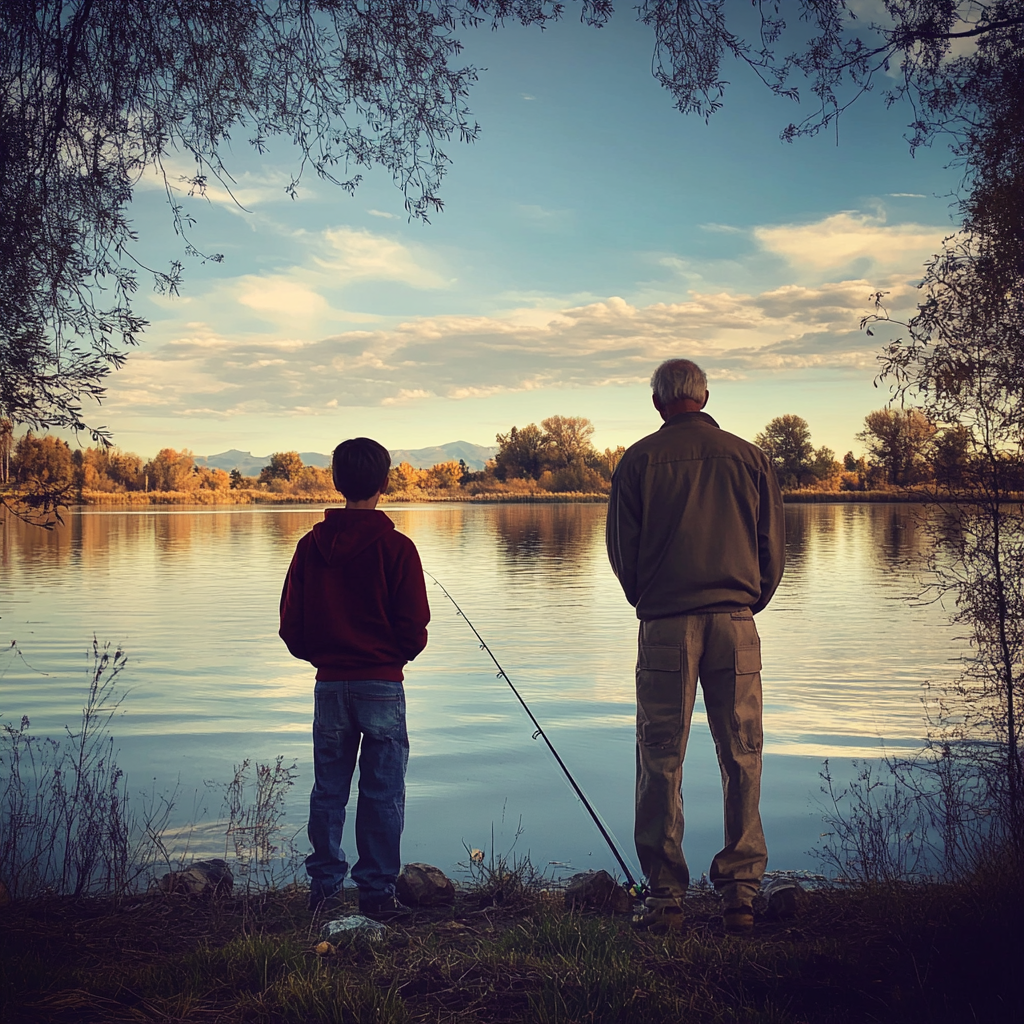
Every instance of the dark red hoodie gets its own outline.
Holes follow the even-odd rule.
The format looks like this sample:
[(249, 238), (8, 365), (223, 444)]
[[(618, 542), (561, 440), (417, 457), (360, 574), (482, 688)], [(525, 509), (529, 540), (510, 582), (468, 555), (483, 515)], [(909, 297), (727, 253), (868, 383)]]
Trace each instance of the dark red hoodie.
[(426, 626), (430, 618), (420, 558), (413, 542), (395, 529), (393, 521), (381, 511), (365, 509), (332, 509), (299, 541), (286, 578), (281, 600), (279, 633), (293, 656), (311, 662), (317, 669), (316, 680), (329, 681), (368, 679), (403, 681), (402, 667), (424, 650), (427, 640)]

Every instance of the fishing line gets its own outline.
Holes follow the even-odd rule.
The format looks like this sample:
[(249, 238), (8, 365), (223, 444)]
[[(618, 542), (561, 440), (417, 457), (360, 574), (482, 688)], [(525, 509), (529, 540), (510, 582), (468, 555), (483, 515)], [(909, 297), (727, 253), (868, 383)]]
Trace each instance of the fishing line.
[(488, 654), (498, 670), (498, 677), (504, 680), (515, 695), (536, 729), (532, 738), (541, 737), (544, 741), (578, 797), (586, 809), (617, 861), (631, 887), (640, 888), (602, 821), (579, 785), (574, 778), (522, 696), (514, 685), (488, 645), (453, 597), (434, 575), (424, 569), (424, 574), (434, 582), (449, 600), (477, 638), (481, 649)]

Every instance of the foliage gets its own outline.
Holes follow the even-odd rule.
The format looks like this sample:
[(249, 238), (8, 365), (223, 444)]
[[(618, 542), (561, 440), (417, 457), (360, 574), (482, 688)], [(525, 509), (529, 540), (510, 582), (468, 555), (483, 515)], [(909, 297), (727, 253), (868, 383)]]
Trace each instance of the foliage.
[[(914, 112), (912, 145), (917, 147), (941, 132), (963, 141), (978, 126), (977, 109), (985, 104), (989, 93), (1007, 84), (1002, 70), (1020, 53), (1024, 19), (1018, 0), (957, 4), (936, 0), (885, 0), (871, 10), (877, 20), (864, 19), (864, 8), (851, 0), (801, 0), (796, 5), (760, 4), (752, 25), (725, 3), (704, 3), (699, 0), (648, 0), (637, 7), (641, 20), (656, 30), (655, 75), (674, 96), (678, 110), (707, 118), (721, 107), (727, 81), (720, 76), (725, 55), (747, 64), (775, 94), (798, 100), (800, 94), (794, 79), (807, 78), (818, 109), (784, 131), (784, 139), (816, 133), (833, 124), (849, 105), (881, 81), (888, 106), (907, 97)], [(795, 49), (779, 53), (796, 32)], [(953, 50), (959, 40), (970, 40), (973, 46)], [(1004, 93), (1007, 107), (1018, 92)]]
[(590, 439), (594, 432), (594, 428), (590, 420), (583, 417), (568, 417), (556, 415), (542, 420), (545, 443), (552, 469), (560, 469), (581, 466), (593, 455), (594, 449)]
[(532, 423), (523, 428), (512, 427), (506, 434), (497, 433), (496, 438), (500, 450), (495, 458), (495, 477), (501, 481), (518, 478), (531, 479), (538, 479), (546, 467), (548, 452), (548, 440), (541, 429)]
[(433, 490), (451, 490), (459, 487), (464, 473), (464, 464), (460, 465), (459, 461), (452, 460), (437, 464), (427, 470), (426, 483), (427, 488)]
[(865, 445), (872, 460), (883, 469), (888, 482), (897, 486), (913, 483), (925, 478), (927, 471), (927, 457), (932, 439), (936, 432), (936, 426), (920, 409), (883, 409), (871, 412), (865, 418), (865, 427), (857, 436)]
[(590, 440), (595, 428), (588, 418), (556, 415), (542, 420), (541, 428), (532, 423), (521, 429), (513, 425), (507, 433), (495, 435), (500, 449), (494, 461), (493, 476), (502, 483), (517, 480), (536, 481), (541, 489), (561, 493), (596, 493), (607, 490), (614, 469), (625, 450), (621, 447), (599, 454)]
[(298, 452), (290, 451), (273, 453), (270, 458), (270, 463), (261, 470), (258, 479), (260, 483), (269, 483), (274, 480), (283, 480), (290, 481), (296, 478), (304, 467)]
[(8, 418), (0, 417), (0, 485), (4, 485), (10, 482), (10, 463), (14, 448), (13, 431), (13, 422)]
[(794, 414), (788, 414), (772, 419), (767, 425), (765, 431), (755, 436), (754, 443), (765, 452), (775, 469), (781, 486), (794, 487), (800, 484), (802, 478), (811, 472), (811, 462), (814, 454), (809, 427), (806, 420)]
[(775, 469), (781, 486), (787, 490), (813, 488), (825, 490), (839, 489), (843, 464), (836, 462), (834, 452), (825, 446), (815, 449), (812, 443), (809, 425), (802, 417), (791, 413), (772, 419), (766, 426), (764, 431), (755, 436), (754, 443), (764, 451)]
[(145, 465), (144, 474), (148, 481), (148, 489), (160, 491), (187, 491), (197, 489), (198, 482), (195, 478), (195, 463), (193, 453), (186, 449), (179, 452), (170, 448), (164, 448), (151, 460)]
[(14, 454), (15, 475), (18, 482), (63, 491), (71, 486), (73, 479), (72, 454), (69, 446), (64, 440), (48, 435), (37, 437), (28, 431), (17, 443)]
[(1022, 760), (1024, 685), (1024, 409), (1024, 280), (1005, 258), (1006, 241), (997, 222), (992, 233), (976, 229), (951, 237), (927, 266), (917, 313), (905, 324), (891, 319), (882, 306), (865, 322), (906, 332), (889, 343), (882, 354), (883, 377), (891, 382), (897, 399), (917, 403), (928, 421), (942, 426), (943, 468), (936, 497), (942, 511), (933, 530), (937, 546), (932, 585), (937, 596), (952, 595), (954, 603), (953, 621), (965, 629), (972, 648), (959, 679), (943, 687), (933, 707), (929, 749), (952, 759), (956, 788), (939, 779), (938, 790), (946, 804), (963, 805), (986, 820), (981, 848), (988, 858), (1007, 857), (1018, 869), (1024, 862), (1024, 766)]
[(145, 487), (142, 458), (132, 453), (124, 452), (114, 447), (78, 449), (72, 452), (72, 460), (75, 467), (74, 482), (78, 490), (84, 489), (109, 492), (139, 490)]

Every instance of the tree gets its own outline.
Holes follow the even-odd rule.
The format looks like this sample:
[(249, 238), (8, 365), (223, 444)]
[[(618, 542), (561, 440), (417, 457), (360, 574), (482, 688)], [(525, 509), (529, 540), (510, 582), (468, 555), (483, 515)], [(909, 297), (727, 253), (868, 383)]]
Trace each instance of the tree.
[(594, 432), (594, 427), (589, 419), (582, 417), (566, 417), (558, 415), (541, 420), (553, 469), (582, 466), (596, 454), (590, 439)]
[(928, 265), (916, 314), (904, 324), (892, 319), (882, 307), (865, 323), (890, 326), (901, 333), (883, 349), (883, 378), (891, 382), (897, 399), (916, 401), (929, 420), (944, 426), (940, 441), (959, 471), (941, 473), (936, 496), (942, 513), (935, 534), (939, 555), (933, 565), (937, 589), (954, 597), (952, 619), (968, 631), (972, 649), (960, 680), (942, 689), (931, 743), (946, 774), (937, 780), (948, 847), (971, 869), (980, 855), (1024, 871), (1024, 607), (1024, 503), (1020, 495), (1024, 454), (1024, 281), (1004, 258), (1007, 241), (998, 222), (992, 234), (972, 230), (949, 239)]
[(275, 480), (291, 481), (297, 477), (303, 468), (303, 464), (299, 453), (295, 451), (272, 453), (269, 465), (262, 469), (258, 478), (259, 482), (268, 484)]
[(817, 480), (824, 483), (838, 478), (845, 465), (836, 460), (834, 451), (825, 446), (823, 446), (815, 450), (809, 467), (811, 472)]
[(922, 478), (926, 467), (926, 455), (937, 427), (920, 409), (910, 408), (901, 410), (891, 409), (876, 410), (865, 417), (865, 429), (856, 435), (865, 445), (872, 460), (883, 469), (890, 484), (901, 485), (912, 483)]
[(426, 474), (426, 483), (429, 488), (443, 490), (459, 488), (464, 472), (464, 465), (457, 461), (453, 460), (436, 464), (429, 469)]
[(7, 418), (0, 417), (0, 484), (7, 484), (10, 479), (10, 461), (13, 450), (13, 422)]
[(195, 472), (195, 464), (193, 454), (186, 449), (179, 452), (173, 449), (167, 448), (161, 450), (144, 468), (144, 474), (148, 484), (148, 489), (159, 491), (188, 492), (199, 488), (199, 479)]
[(792, 488), (800, 485), (802, 477), (811, 472), (811, 464), (814, 454), (809, 427), (806, 420), (797, 415), (788, 414), (772, 419), (767, 425), (765, 431), (755, 436), (754, 443), (765, 452), (775, 469), (781, 486)]
[(73, 472), (71, 452), (67, 443), (60, 439), (49, 435), (36, 437), (29, 431), (17, 443), (14, 457), (15, 471), (18, 481), (35, 489), (48, 489), (63, 491), (69, 488), (73, 481)]
[(391, 491), (400, 493), (425, 486), (427, 474), (425, 470), (417, 469), (407, 462), (402, 462), (397, 466), (393, 466), (389, 473), (389, 485)]
[(937, 433), (933, 446), (933, 469), (936, 481), (941, 485), (958, 486), (967, 483), (970, 470), (971, 458), (974, 442), (971, 430), (962, 424), (954, 424), (944, 428)]
[(500, 449), (495, 457), (495, 477), (501, 481), (519, 478), (538, 479), (546, 467), (549, 456), (549, 440), (546, 434), (532, 422), (522, 429), (513, 426), (508, 433), (495, 435)]

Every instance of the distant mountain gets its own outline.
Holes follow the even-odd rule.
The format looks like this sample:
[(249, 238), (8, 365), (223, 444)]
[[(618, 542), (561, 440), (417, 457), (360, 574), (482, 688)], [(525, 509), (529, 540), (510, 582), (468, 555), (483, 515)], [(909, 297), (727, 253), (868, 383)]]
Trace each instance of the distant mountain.
[(406, 461), (416, 468), (428, 468), (441, 462), (463, 460), (468, 468), (475, 471), (482, 470), (487, 460), (493, 458), (499, 450), (497, 446), (484, 446), (462, 441), (456, 441), (444, 445), (412, 450), (394, 450), (390, 452), (393, 465)]
[(269, 465), (270, 457), (255, 457), (251, 453), (233, 449), (216, 455), (206, 456), (195, 456), (195, 464), (215, 469), (221, 469), (229, 472), (237, 468), (243, 476), (256, 476), (264, 466)]
[[(456, 441), (444, 445), (414, 450), (394, 450), (390, 452), (394, 466), (404, 461), (417, 468), (427, 468), (441, 462), (464, 460), (470, 470), (482, 470), (485, 462), (497, 453), (498, 448), (494, 446), (482, 446), (462, 441)], [(216, 455), (194, 457), (198, 465), (230, 471), (237, 468), (243, 476), (256, 476), (270, 461), (270, 456), (259, 457), (247, 452), (233, 449)], [(331, 456), (313, 452), (300, 452), (300, 456), (304, 465), (327, 467), (331, 465)]]

